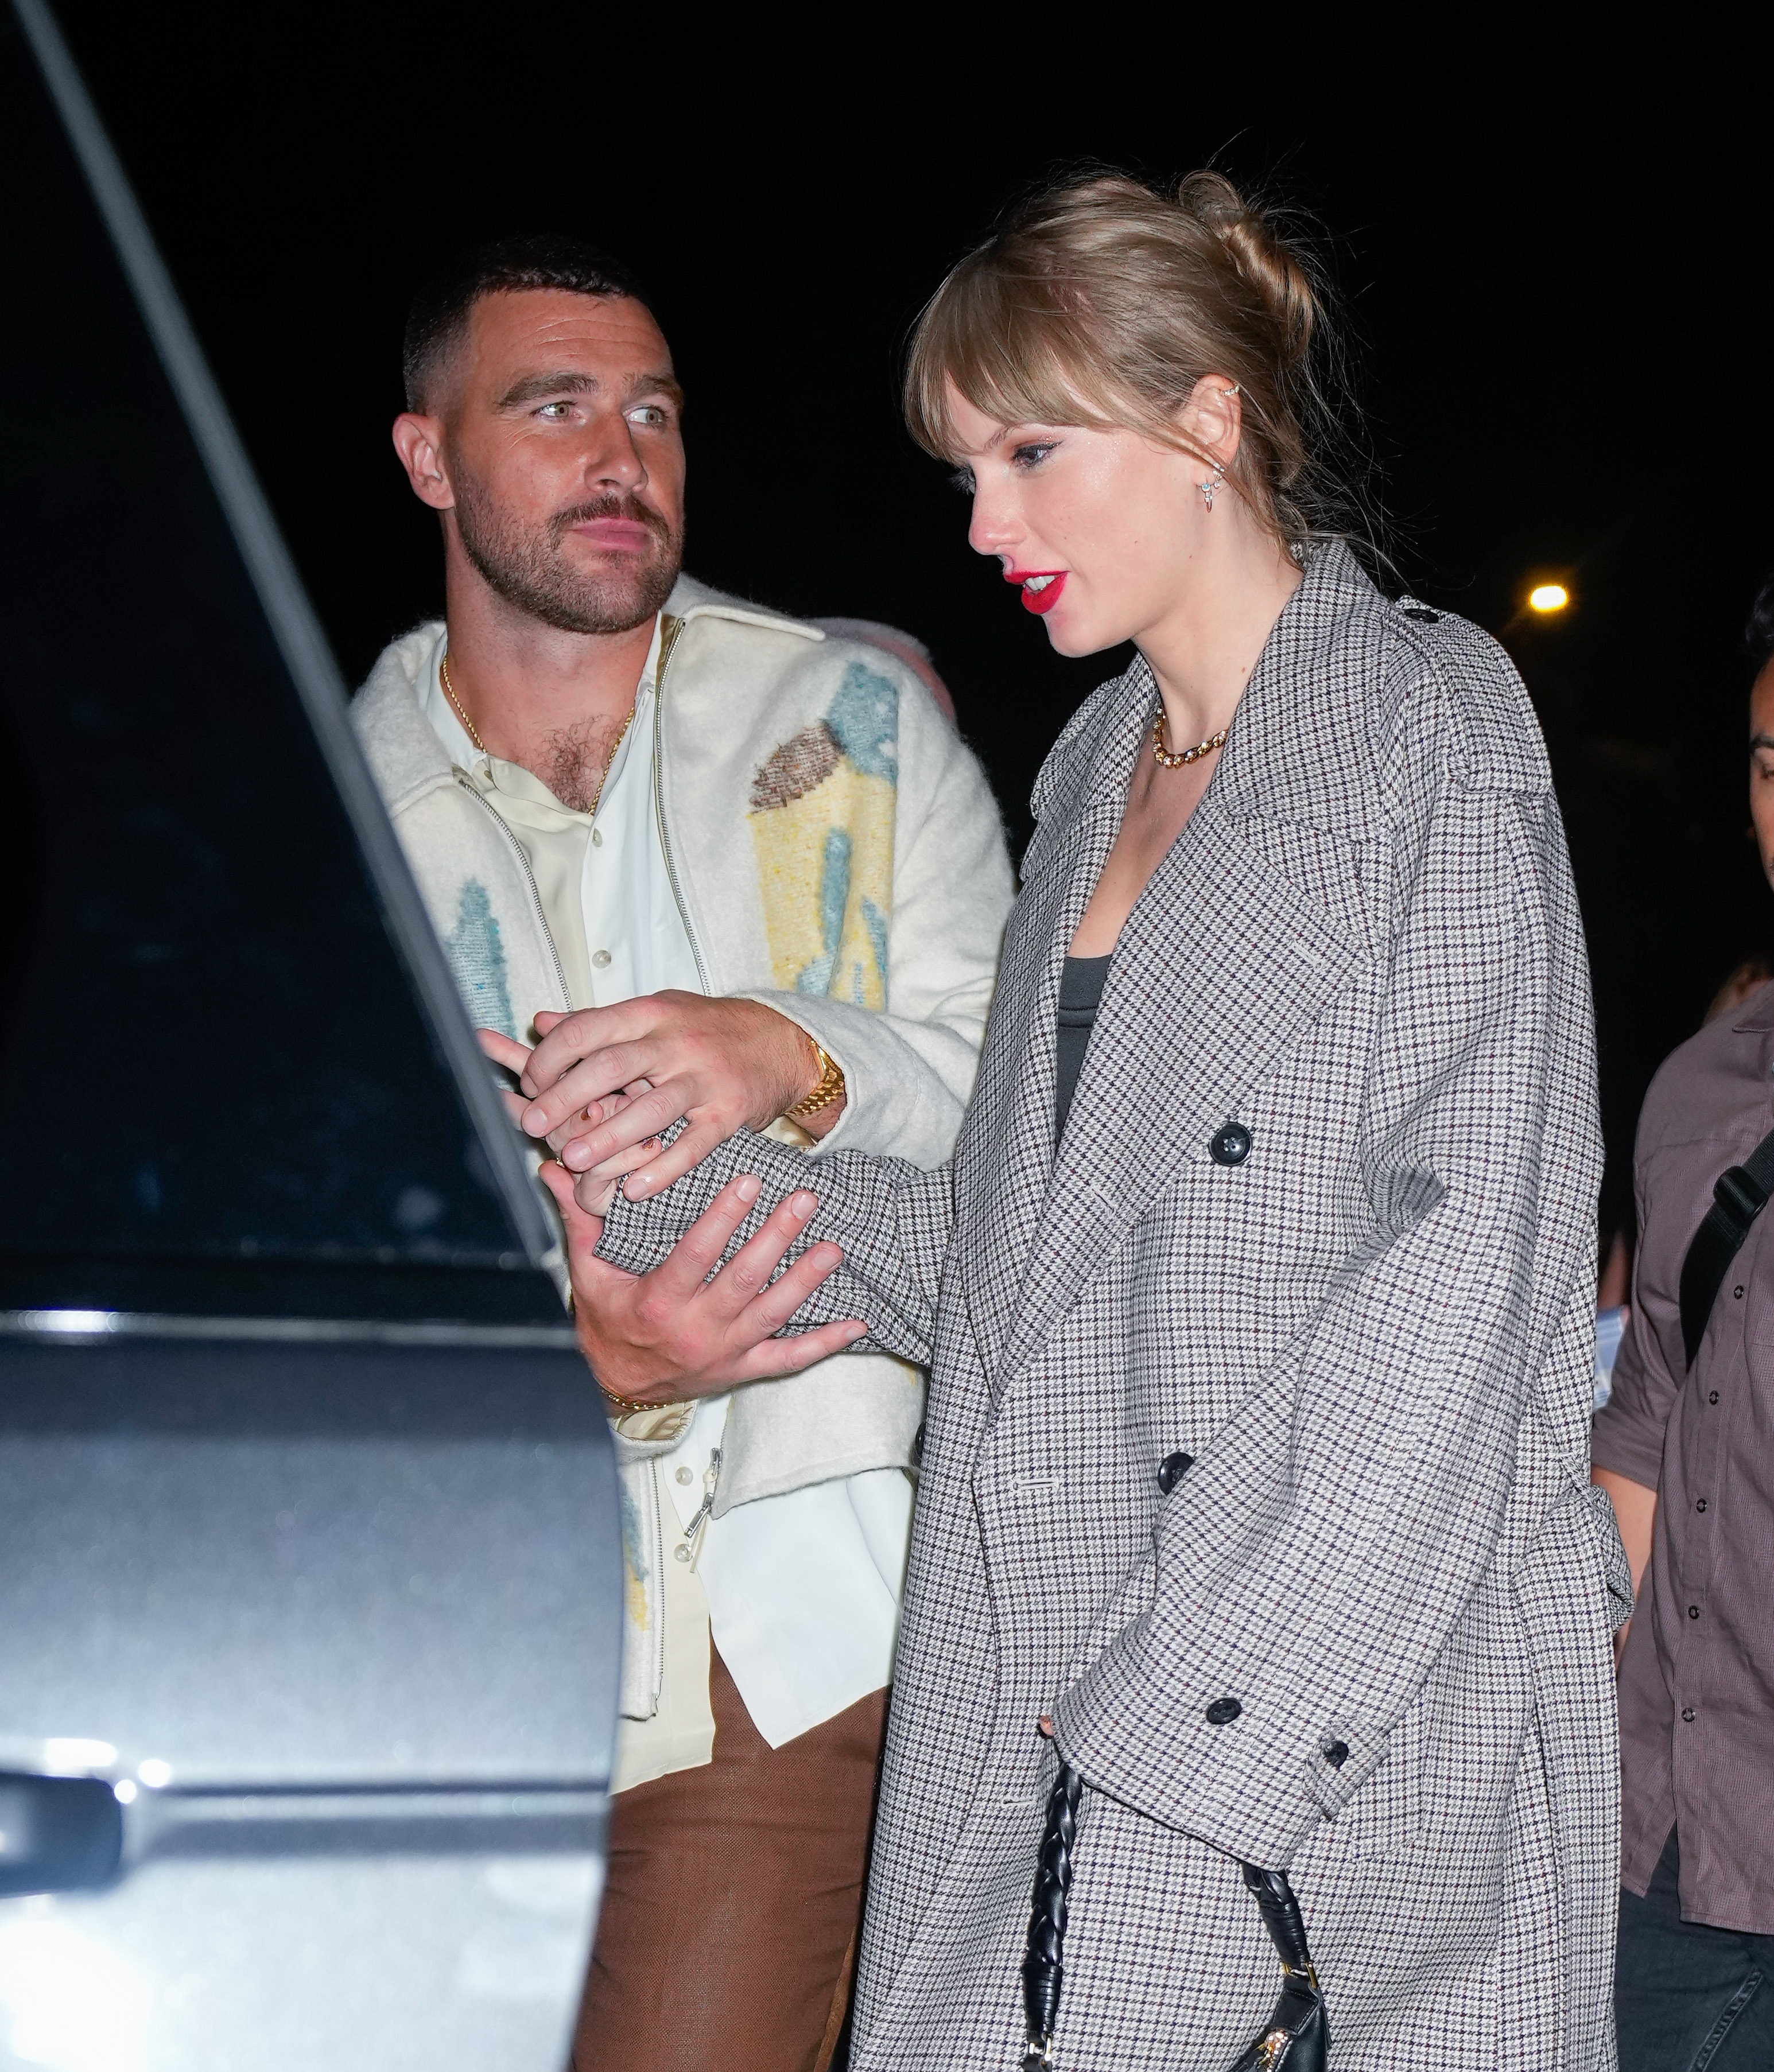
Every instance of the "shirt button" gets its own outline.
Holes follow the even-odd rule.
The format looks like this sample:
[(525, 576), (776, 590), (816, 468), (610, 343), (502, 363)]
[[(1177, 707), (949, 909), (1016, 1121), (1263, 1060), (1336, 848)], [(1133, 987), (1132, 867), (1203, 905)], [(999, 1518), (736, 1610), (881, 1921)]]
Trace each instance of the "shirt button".
[(601, 948), (592, 953), (591, 962), (595, 968), (600, 969), (608, 967), (611, 960), (611, 952), (605, 949)]
[(1709, 1392), (1708, 1400), (1710, 1404), (1716, 1405), (1719, 1400), (1719, 1394), (1718, 1391), (1714, 1390)]
[(1707, 1501), (1703, 1498), (1697, 1502), (1696, 1508), (1698, 1512), (1703, 1514), (1707, 1511)]
[(1242, 1708), (1241, 1702), (1234, 1697), (1227, 1696), (1212, 1702), (1206, 1709), (1205, 1716), (1208, 1723), (1216, 1727), (1231, 1723), (1241, 1715)]
[(1699, 1608), (1696, 1605), (1690, 1605), (1688, 1609), (1688, 1615), (1691, 1620), (1698, 1620), (1700, 1615)]
[(1734, 1299), (1742, 1299), (1744, 1293), (1744, 1288), (1741, 1284), (1735, 1287), (1733, 1291)]
[(689, 1486), (693, 1479), (692, 1472), (688, 1466), (681, 1466), (675, 1471), (675, 1479), (679, 1485)]
[(687, 1564), (691, 1558), (689, 1550), (686, 1544), (680, 1544), (674, 1550), (674, 1557), (678, 1562)]
[(1683, 1708), (1681, 1718), (1686, 1723), (1693, 1723), (1696, 1716), (1694, 1709), (1691, 1708)]

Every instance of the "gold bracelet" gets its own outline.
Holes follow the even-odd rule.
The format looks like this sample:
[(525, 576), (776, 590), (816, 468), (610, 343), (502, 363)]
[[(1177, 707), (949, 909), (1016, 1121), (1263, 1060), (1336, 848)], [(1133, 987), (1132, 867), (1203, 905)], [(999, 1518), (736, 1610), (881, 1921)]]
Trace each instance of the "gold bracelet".
[(658, 1411), (681, 1407), (677, 1403), (672, 1401), (648, 1401), (624, 1398), (611, 1390), (600, 1381), (598, 1385), (607, 1402), (617, 1413), (619, 1419), (632, 1412)]
[[(676, 1403), (644, 1401), (624, 1398), (612, 1392), (594, 1375), (601, 1393), (607, 1404), (615, 1409), (619, 1417), (636, 1412), (650, 1412), (678, 1407)], [(567, 1295), (567, 1309), (569, 1315), (576, 1318), (577, 1309), (575, 1292), (570, 1287)]]
[(846, 1096), (848, 1088), (842, 1069), (825, 1050), (809, 1037), (821, 1067), (820, 1079), (813, 1090), (784, 1112), (786, 1119), (797, 1121), (813, 1116)]

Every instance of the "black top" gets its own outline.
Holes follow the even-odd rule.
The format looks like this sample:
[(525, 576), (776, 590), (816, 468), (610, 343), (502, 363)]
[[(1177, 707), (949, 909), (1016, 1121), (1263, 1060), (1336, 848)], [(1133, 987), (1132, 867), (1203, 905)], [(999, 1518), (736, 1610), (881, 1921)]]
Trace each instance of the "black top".
[(1057, 1017), (1057, 1062), (1056, 1092), (1056, 1144), (1063, 1135), (1107, 977), (1111, 955), (1090, 958), (1068, 956), (1063, 968)]

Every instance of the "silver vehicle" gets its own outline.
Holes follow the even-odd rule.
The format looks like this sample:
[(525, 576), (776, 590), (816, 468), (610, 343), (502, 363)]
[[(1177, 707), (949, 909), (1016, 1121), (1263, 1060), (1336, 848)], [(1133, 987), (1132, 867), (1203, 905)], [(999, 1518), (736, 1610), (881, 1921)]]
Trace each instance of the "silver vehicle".
[(7, 197), (0, 856), (6, 924), (0, 962), (0, 2066), (84, 2072), (560, 2072), (595, 1918), (615, 1704), (620, 1568), (616, 1491), (605, 1420), (549, 1276), (552, 1234), (347, 726), (337, 676), (139, 215), (41, 0), (0, 25), (0, 154)]

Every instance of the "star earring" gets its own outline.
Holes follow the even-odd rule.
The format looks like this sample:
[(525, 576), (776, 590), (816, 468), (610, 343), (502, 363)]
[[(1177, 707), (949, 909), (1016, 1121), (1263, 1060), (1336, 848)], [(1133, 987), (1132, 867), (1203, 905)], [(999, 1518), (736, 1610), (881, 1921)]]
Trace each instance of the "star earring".
[[(1197, 484), (1207, 508), (1211, 512), (1216, 495), (1225, 483), (1225, 463), (1216, 461), (1212, 465), (1209, 477)], [(1219, 393), (1224, 403), (1229, 403), (1230, 399), (1240, 394), (1241, 384), (1233, 384)]]

